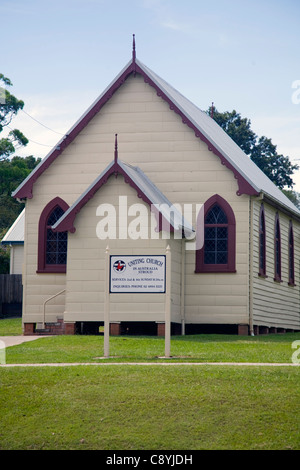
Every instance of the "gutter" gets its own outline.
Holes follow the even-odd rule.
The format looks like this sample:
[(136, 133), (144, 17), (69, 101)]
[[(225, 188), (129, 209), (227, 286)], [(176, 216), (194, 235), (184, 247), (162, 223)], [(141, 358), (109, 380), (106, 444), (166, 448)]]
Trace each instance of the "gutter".
[(300, 212), (295, 205), (295, 209), (289, 207), (281, 203), (277, 200), (275, 199), (271, 196), (265, 193), (260, 193), (260, 199), (262, 199), (269, 204), (282, 212), (290, 217), (294, 218), (295, 219), (300, 222)]

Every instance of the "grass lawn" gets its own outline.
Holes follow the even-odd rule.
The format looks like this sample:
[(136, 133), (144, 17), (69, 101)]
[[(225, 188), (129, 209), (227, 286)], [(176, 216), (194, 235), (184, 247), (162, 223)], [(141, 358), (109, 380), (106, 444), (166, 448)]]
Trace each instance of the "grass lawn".
[(7, 336), (7, 335), (11, 336), (22, 335), (22, 321), (20, 317), (13, 317), (15, 318), (0, 319), (0, 336)]
[[(146, 366), (142, 365), (125, 365), (46, 367), (28, 367), (0, 368), (0, 450), (28, 449), (135, 450), (214, 450), (219, 449), (300, 450), (299, 423), (300, 414), (299, 403), (299, 367), (190, 365), (180, 366)], [(171, 352), (174, 358), (167, 361), (228, 362), (270, 362), (291, 363), (292, 342), (300, 339), (300, 333), (251, 337), (208, 335), (172, 337)], [(8, 348), (6, 352), (6, 363), (81, 362), (103, 362), (103, 336), (59, 336), (41, 339)], [(106, 361), (137, 361), (158, 362), (157, 357), (164, 354), (164, 339), (155, 337), (110, 337), (111, 358)], [(0, 320), (0, 336), (5, 335), (5, 320)]]
[[(292, 348), (293, 342), (300, 340), (300, 333), (287, 333), (289, 334), (263, 335), (254, 337), (230, 335), (201, 335), (171, 336), (171, 353), (172, 357), (168, 362), (241, 362), (292, 363), (292, 355), (296, 350)], [(104, 336), (99, 336), (64, 335), (62, 336), (46, 337), (6, 349), (6, 363), (40, 363), (103, 362), (104, 346)], [(160, 337), (140, 336), (122, 336), (118, 337), (110, 337), (110, 358), (104, 362), (123, 362), (165, 361), (159, 357), (164, 356), (164, 338)], [(21, 334), (22, 330), (20, 318), (0, 320), (0, 336)]]
[[(6, 349), (6, 363), (56, 363), (86, 362), (90, 363), (105, 362), (164, 362), (164, 337), (110, 337), (110, 359), (102, 359), (104, 352), (104, 336), (83, 336), (59, 336), (42, 338)], [(300, 339), (300, 334), (286, 334), (255, 337), (244, 337), (220, 335), (173, 336), (171, 340), (171, 358), (169, 362), (241, 362), (292, 363), (292, 355), (295, 351), (292, 347), (293, 342)]]
[(158, 367), (125, 365), (98, 367), (93, 366), (24, 368), (0, 369), (0, 422), (0, 449), (46, 449), (146, 450), (249, 449), (290, 449), (299, 450), (299, 369), (279, 367), (251, 368), (211, 366)]

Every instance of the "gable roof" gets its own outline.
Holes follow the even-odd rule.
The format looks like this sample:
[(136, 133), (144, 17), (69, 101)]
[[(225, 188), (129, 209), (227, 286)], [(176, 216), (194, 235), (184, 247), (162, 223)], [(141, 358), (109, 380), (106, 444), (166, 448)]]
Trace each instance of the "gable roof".
[(33, 185), (38, 178), (75, 138), (131, 74), (141, 74), (145, 82), (154, 87), (158, 95), (167, 102), (172, 110), (181, 116), (183, 123), (187, 125), (194, 130), (196, 136), (205, 142), (210, 150), (220, 158), (222, 164), (229, 168), (233, 172), (239, 187), (237, 194), (258, 195), (262, 193), (275, 202), (300, 217), (300, 211), (282, 192), (257, 166), (240, 148), (214, 120), (190, 101), (174, 88), (136, 58), (134, 49), (132, 59), (121, 71), (104, 91), (58, 143), (12, 194), (14, 198), (24, 199), (33, 197)]
[(139, 197), (150, 206), (152, 211), (155, 213), (158, 225), (157, 227), (158, 231), (162, 229), (174, 231), (180, 231), (184, 230), (185, 235), (190, 235), (193, 230), (192, 226), (154, 184), (143, 172), (140, 168), (132, 166), (117, 159), (117, 154), (115, 158), (74, 203), (55, 224), (52, 229), (59, 232), (66, 231), (75, 232), (75, 228), (74, 223), (76, 216), (84, 206), (107, 181), (109, 177), (113, 176), (122, 175), (127, 183), (136, 190)]
[(10, 245), (17, 244), (24, 244), (24, 229), (25, 213), (25, 209), (23, 209), (23, 210), (19, 215), (13, 224), (3, 238), (1, 244), (5, 245), (6, 244)]

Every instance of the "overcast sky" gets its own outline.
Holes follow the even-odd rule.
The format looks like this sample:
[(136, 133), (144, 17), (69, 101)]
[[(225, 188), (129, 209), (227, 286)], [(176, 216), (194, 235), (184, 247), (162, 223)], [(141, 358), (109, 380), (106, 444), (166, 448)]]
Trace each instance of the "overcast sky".
[[(2, 47), (0, 58), (0, 71), (14, 83), (9, 91), (25, 102), (24, 112), (20, 112), (11, 125), (22, 130), (30, 141), (26, 148), (18, 151), (17, 155), (44, 157), (82, 114), (110, 83), (131, 58), (132, 34), (136, 35), (137, 57), (144, 63), (202, 109), (206, 111), (213, 101), (219, 111), (235, 110), (251, 120), (253, 132), (271, 138), (279, 151), (300, 165), (300, 0), (215, 0), (211, 2), (198, 0), (0, 0), (0, 12)], [(300, 191), (300, 169), (294, 176), (295, 190)]]

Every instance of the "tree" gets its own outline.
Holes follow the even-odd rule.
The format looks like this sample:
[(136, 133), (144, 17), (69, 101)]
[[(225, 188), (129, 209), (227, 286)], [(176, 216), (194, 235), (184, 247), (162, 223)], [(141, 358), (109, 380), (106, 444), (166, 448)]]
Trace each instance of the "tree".
[[(0, 245), (0, 274), (8, 274), (10, 269), (10, 247), (5, 245)], [(2, 229), (4, 230), (0, 230), (0, 239), (1, 241), (7, 231), (6, 229)]]
[(24, 158), (17, 156), (10, 160), (8, 159), (0, 161), (0, 230), (10, 227), (24, 207), (24, 204), (21, 204), (13, 198), (12, 199), (11, 194), (28, 175), (32, 170), (39, 163), (41, 159), (37, 159), (31, 156)]
[[(18, 99), (7, 90), (0, 86), (0, 132), (1, 133), (6, 126), (10, 129), (9, 125), (14, 117), (18, 112), (18, 111), (24, 107), (24, 102)], [(0, 139), (0, 160), (4, 160), (13, 154), (16, 150), (18, 148), (22, 146), (27, 146), (28, 140), (20, 130), (16, 129), (11, 129), (7, 137)], [(2, 84), (6, 86), (12, 86), (12, 83), (9, 78), (0, 73), (0, 85)]]
[[(24, 158), (17, 156), (10, 159), (12, 160), (6, 159), (0, 162), (0, 244), (3, 237), (23, 209), (25, 204), (17, 202), (11, 195), (11, 194), (16, 188), (22, 182), (41, 160), (30, 156)], [(7, 245), (3, 246), (0, 245), (0, 273), (9, 273), (10, 259), (10, 249)]]
[[(40, 159), (36, 159), (32, 156), (22, 158), (17, 156), (11, 159), (9, 159), (15, 152), (17, 148), (27, 145), (28, 140), (20, 130), (10, 128), (10, 123), (16, 115), (24, 106), (24, 102), (18, 99), (3, 87), (1, 85), (7, 87), (12, 86), (11, 80), (0, 73), (0, 133), (6, 128), (10, 130), (6, 137), (0, 138), (0, 241), (19, 214), (24, 209), (24, 204), (19, 203), (10, 196), (12, 192), (27, 176), (35, 166), (39, 163)], [(0, 273), (8, 272), (9, 268), (9, 247), (0, 247)]]
[(291, 200), (291, 201), (299, 210), (300, 208), (300, 193), (296, 191), (290, 190), (285, 190), (285, 189), (281, 191)]
[(287, 188), (293, 188), (294, 183), (292, 177), (295, 170), (299, 169), (298, 165), (292, 164), (288, 157), (278, 154), (276, 145), (272, 143), (271, 139), (264, 137), (266, 136), (258, 137), (251, 128), (251, 121), (246, 118), (242, 118), (240, 114), (235, 111), (219, 113), (214, 107), (210, 107), (207, 113), (211, 115), (213, 118), (234, 141), (280, 189)]

